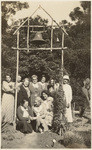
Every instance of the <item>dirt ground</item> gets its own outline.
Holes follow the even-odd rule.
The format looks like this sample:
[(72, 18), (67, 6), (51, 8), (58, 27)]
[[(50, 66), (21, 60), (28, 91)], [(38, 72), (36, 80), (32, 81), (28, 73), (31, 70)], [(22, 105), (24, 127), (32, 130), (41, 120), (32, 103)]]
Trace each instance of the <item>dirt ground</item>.
[[(33, 133), (24, 135), (24, 134), (18, 131), (14, 131), (13, 127), (12, 126), (8, 126), (6, 131), (1, 134), (2, 139), (1, 142), (1, 148), (35, 148), (90, 148), (91, 146), (91, 125), (90, 116), (89, 111), (87, 115), (87, 112), (85, 116), (81, 118), (77, 115), (74, 117), (74, 121), (73, 124), (71, 124), (69, 129), (65, 134), (63, 137), (63, 138), (59, 135), (55, 133), (50, 132), (52, 131), (45, 132), (42, 134), (34, 132)], [(53, 140), (55, 141), (53, 144)]]

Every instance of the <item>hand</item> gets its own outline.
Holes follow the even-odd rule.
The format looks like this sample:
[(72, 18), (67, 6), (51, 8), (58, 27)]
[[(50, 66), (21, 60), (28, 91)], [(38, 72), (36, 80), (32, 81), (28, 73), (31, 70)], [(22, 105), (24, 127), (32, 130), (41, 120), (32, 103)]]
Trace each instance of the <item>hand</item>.
[(33, 120), (33, 117), (29, 116), (29, 119), (32, 120)]
[(26, 122), (29, 123), (30, 123), (30, 119)]

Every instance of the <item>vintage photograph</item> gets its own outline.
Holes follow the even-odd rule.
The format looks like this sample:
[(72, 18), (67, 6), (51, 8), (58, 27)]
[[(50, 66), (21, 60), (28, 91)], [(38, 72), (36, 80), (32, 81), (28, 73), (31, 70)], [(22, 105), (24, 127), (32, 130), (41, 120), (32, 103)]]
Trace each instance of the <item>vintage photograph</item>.
[(34, 0), (26, 1), (2, 1), (1, 2), (1, 149), (24, 149), (30, 148), (48, 149), (59, 148), (63, 149), (70, 148), (74, 148), (78, 149), (83, 148), (91, 148), (91, 95), (90, 91), (91, 87), (91, 1), (66, 1), (58, 0), (32, 1)]

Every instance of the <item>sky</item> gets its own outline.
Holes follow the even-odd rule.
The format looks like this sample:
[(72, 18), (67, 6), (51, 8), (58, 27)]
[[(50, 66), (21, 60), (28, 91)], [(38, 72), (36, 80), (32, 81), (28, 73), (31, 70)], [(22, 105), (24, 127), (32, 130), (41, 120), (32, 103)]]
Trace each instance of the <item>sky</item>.
[[(51, 0), (47, 1), (49, 0), (41, 1), (36, 0), (32, 1), (33, 0), (29, 1), (28, 0), (29, 8), (27, 9), (23, 9), (20, 11), (18, 11), (14, 17), (14, 19), (24, 18), (32, 15), (32, 14), (38, 7), (40, 4), (53, 18), (53, 19), (57, 21), (58, 23), (62, 21), (60, 20), (66, 20), (70, 22), (71, 22), (71, 20), (69, 16), (69, 13), (76, 7), (80, 7), (80, 2), (78, 1), (63, 1), (59, 0), (55, 1), (56, 0)], [(45, 12), (44, 14), (44, 11), (40, 9), (32, 16), (34, 17), (38, 15), (42, 16), (41, 17), (49, 20), (49, 25), (51, 22), (50, 16), (49, 18), (48, 16)]]

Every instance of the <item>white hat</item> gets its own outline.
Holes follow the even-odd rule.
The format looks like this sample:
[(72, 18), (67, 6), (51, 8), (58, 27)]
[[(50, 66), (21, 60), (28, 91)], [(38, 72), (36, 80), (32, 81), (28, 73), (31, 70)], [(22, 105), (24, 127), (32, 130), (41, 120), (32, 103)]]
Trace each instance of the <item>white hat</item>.
[(63, 79), (70, 80), (68, 75), (64, 75), (63, 78)]

